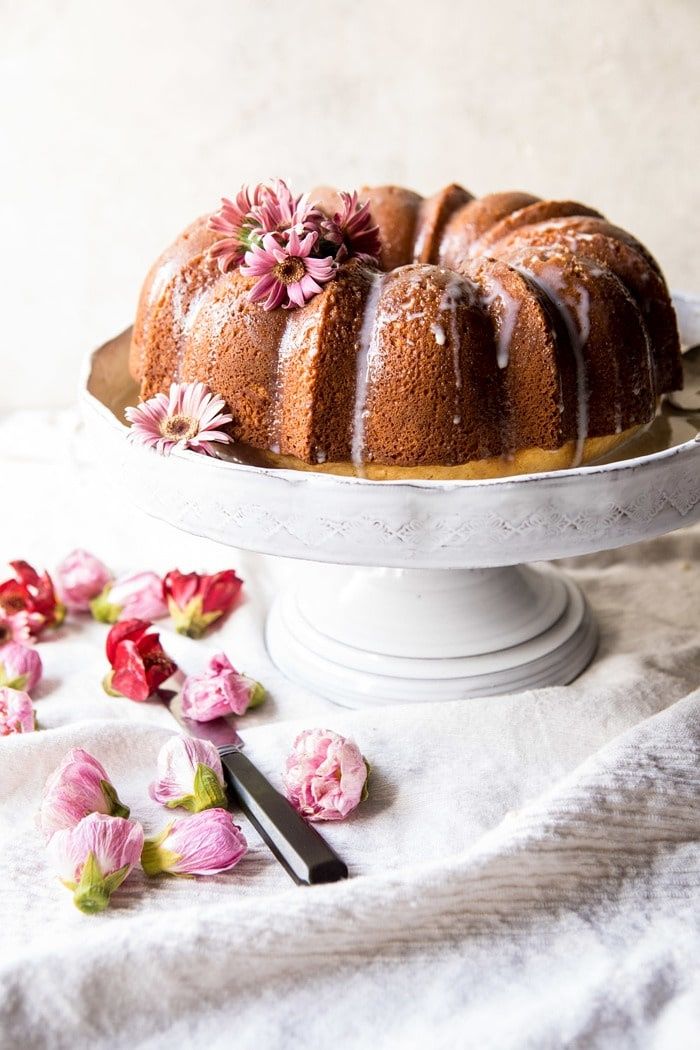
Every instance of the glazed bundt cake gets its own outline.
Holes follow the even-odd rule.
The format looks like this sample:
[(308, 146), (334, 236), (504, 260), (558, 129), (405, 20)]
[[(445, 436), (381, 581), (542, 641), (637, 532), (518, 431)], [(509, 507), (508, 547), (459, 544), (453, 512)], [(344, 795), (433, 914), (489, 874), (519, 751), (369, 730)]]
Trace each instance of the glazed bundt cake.
[(546, 201), (518, 191), (475, 197), (455, 184), (428, 198), (395, 186), (366, 189), (353, 196), (322, 188), (305, 198), (292, 198), (282, 182), (225, 200), (218, 216), (198, 219), (157, 261), (144, 284), (133, 332), (130, 366), (145, 399), (178, 382), (202, 381), (225, 400), (232, 416), (231, 435), (236, 441), (263, 452), (269, 464), (378, 478), (480, 478), (565, 467), (590, 461), (611, 451), (654, 417), (659, 396), (682, 385), (679, 342), (673, 307), (659, 266), (639, 242), (592, 209), (572, 201)]

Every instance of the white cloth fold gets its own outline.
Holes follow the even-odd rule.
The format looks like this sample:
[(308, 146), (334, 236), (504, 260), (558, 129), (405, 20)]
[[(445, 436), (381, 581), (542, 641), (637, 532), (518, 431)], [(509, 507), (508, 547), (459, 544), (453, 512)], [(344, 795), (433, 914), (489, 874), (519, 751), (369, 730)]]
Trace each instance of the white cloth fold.
[[(250, 756), (278, 785), (287, 749), (297, 729), (320, 725), (353, 735), (373, 767), (370, 799), (345, 821), (321, 829), (351, 868), (348, 883), (311, 888), (295, 888), (243, 819), (252, 850), (233, 872), (212, 879), (150, 879), (133, 872), (102, 917), (82, 916), (50, 870), (33, 820), (44, 779), (71, 746), (84, 746), (100, 759), (148, 835), (170, 817), (147, 797), (159, 747), (176, 726), (162, 707), (106, 697), (102, 691), (104, 626), (76, 620), (39, 646), (47, 674), (36, 701), (42, 732), (0, 740), (0, 1045), (31, 1047), (307, 1047), (333, 1044), (345, 1047), (614, 1048), (675, 1048), (693, 1045), (700, 1019), (698, 957), (700, 688), (700, 528), (632, 548), (573, 561), (565, 566), (585, 589), (602, 629), (601, 649), (593, 666), (572, 686), (498, 698), (348, 712), (287, 683), (268, 662), (260, 632), (267, 604), (283, 578), (301, 568), (207, 544), (146, 519), (130, 508), (110, 506), (90, 463), (76, 469), (71, 457), (41, 441), (43, 417), (31, 419), (42, 457), (3, 464), (3, 486), (13, 508), (0, 525), (0, 557), (22, 557), (50, 568), (73, 546), (86, 546), (116, 570), (236, 567), (246, 579), (248, 600), (203, 646), (220, 649), (271, 689), (269, 703), (240, 722)], [(70, 437), (70, 419), (61, 418), (50, 433)], [(13, 419), (0, 428), (7, 449)]]

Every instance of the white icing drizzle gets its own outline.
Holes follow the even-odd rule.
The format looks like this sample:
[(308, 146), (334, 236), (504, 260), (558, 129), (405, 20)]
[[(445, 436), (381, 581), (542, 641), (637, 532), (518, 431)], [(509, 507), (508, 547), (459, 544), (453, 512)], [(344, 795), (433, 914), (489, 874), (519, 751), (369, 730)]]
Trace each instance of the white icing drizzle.
[(572, 290), (562, 278), (562, 272), (557, 265), (545, 265), (539, 275), (522, 263), (513, 267), (526, 276), (543, 291), (553, 303), (566, 326), (576, 366), (577, 404), (576, 418), (577, 422), (576, 445), (573, 465), (579, 465), (582, 461), (585, 442), (588, 435), (589, 417), (589, 395), (586, 363), (584, 349), (590, 333), (589, 312), (590, 297), (587, 289), (578, 283)]
[(481, 304), (488, 310), (496, 301), (500, 306), (497, 337), (496, 354), (497, 365), (501, 369), (505, 369), (509, 363), (511, 341), (520, 309), (520, 303), (511, 296), (500, 281), (492, 274), (484, 275), (484, 282), (489, 290), (480, 297)]
[(430, 329), (434, 336), (436, 343), (441, 346), (445, 345), (447, 337), (444, 329), (441, 324), (431, 323)]
[(365, 426), (367, 414), (367, 397), (372, 346), (376, 341), (378, 326), (376, 316), (385, 275), (372, 273), (371, 278), (370, 290), (364, 305), (363, 318), (359, 336), (359, 344), (356, 362), (356, 380), (351, 447), (351, 459), (359, 474), (363, 474), (365, 435)]
[(172, 310), (172, 333), (176, 348), (175, 379), (179, 383), (182, 379), (182, 369), (187, 338), (191, 332), (199, 312), (203, 304), (205, 296), (209, 289), (208, 285), (201, 286), (188, 301), (186, 297), (189, 291), (189, 287), (185, 281), (177, 279), (173, 285)]
[[(207, 355), (208, 376), (210, 384), (218, 362), (218, 352), (222, 342), (220, 336), (228, 321), (229, 315), (227, 304), (223, 299), (216, 299), (208, 298), (206, 304), (207, 309), (206, 326), (211, 331), (216, 332), (216, 337), (208, 340), (209, 345)], [(198, 307), (204, 305), (203, 300), (199, 302)], [(188, 314), (188, 328), (190, 323)]]
[[(463, 298), (465, 283), (458, 275), (452, 274), (448, 280), (438, 308), (440, 313), (449, 312), (449, 322), (450, 344), (452, 350), (455, 385), (455, 410), (452, 423), (457, 427), (461, 422), (461, 400), (462, 376), (460, 354), (460, 335), (457, 322), (457, 308)], [(439, 326), (443, 338), (441, 342), (436, 335), (436, 340), (440, 345), (444, 345), (445, 339), (444, 327)], [(435, 328), (434, 324), (431, 329)]]
[(172, 298), (172, 335), (176, 350), (176, 357), (174, 373), (176, 382), (180, 382), (182, 377), (182, 367), (184, 352), (183, 338), (182, 338), (184, 323), (185, 305), (185, 296), (183, 282), (179, 279), (174, 282)]

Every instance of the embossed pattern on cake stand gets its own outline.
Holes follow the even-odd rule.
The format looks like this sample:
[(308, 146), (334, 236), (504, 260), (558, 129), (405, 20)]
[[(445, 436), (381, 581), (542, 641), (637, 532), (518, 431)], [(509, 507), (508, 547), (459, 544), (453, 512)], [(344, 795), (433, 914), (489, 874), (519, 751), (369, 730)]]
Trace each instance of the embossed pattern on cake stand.
[[(329, 699), (348, 705), (465, 698), (570, 682), (588, 665), (595, 651), (596, 629), (592, 613), (578, 588), (557, 569), (528, 564), (619, 547), (688, 525), (700, 518), (700, 441), (697, 437), (655, 453), (607, 464), (492, 481), (384, 482), (268, 468), (208, 459), (186, 451), (164, 458), (126, 443), (122, 406), (135, 400), (135, 389), (127, 371), (128, 331), (89, 356), (83, 379), (82, 403), (86, 424), (111, 476), (138, 507), (178, 528), (232, 546), (318, 563), (299, 574), (299, 583), (275, 601), (267, 625), (267, 643), (273, 659), (287, 675)], [(674, 295), (684, 344), (700, 343), (700, 296)]]

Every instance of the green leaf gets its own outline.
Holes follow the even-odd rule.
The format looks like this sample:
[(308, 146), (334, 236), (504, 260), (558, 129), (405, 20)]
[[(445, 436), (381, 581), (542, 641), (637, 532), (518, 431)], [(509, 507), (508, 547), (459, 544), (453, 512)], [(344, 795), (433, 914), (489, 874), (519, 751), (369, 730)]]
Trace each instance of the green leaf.
[(168, 871), (179, 859), (178, 855), (162, 847), (172, 828), (174, 822), (170, 822), (156, 838), (145, 840), (141, 856), (141, 864), (144, 871), (147, 875), (152, 877)]
[(3, 668), (0, 672), (0, 687), (6, 687), (20, 691), (24, 690), (28, 681), (28, 675), (20, 675), (13, 679), (8, 679)]
[(121, 612), (122, 607), (108, 602), (109, 594), (112, 588), (112, 584), (107, 584), (101, 593), (95, 598), (90, 601), (90, 608), (92, 615), (97, 621), (112, 624), (116, 623)]
[(366, 768), (366, 778), (363, 786), (361, 795), (360, 802), (364, 802), (369, 796), (368, 784), (371, 771), (371, 767), (368, 761), (363, 756), (363, 760)]
[(108, 906), (110, 894), (95, 855), (93, 851), (89, 851), (85, 861), (80, 880), (75, 889), (73, 900), (77, 908), (87, 914), (94, 914), (102, 911)]
[(222, 614), (217, 611), (205, 614), (202, 610), (202, 599), (198, 596), (186, 604), (185, 609), (181, 609), (169, 598), (169, 609), (176, 632), (194, 639), (200, 639), (206, 631)]
[(112, 688), (112, 682), (114, 673), (112, 669), (105, 676), (102, 681), (102, 686), (104, 690), (109, 696), (116, 697), (120, 697), (123, 695)]
[(109, 895), (115, 891), (123, 882), (126, 878), (131, 870), (130, 865), (126, 865), (104, 878), (104, 885)]
[(194, 780), (194, 807), (191, 812), (198, 812), (210, 808), (225, 807), (227, 803), (225, 792), (215, 772), (207, 765), (200, 763), (197, 767)]
[(178, 808), (182, 808), (194, 813), (195, 799), (193, 795), (186, 795), (179, 798), (170, 800), (164, 803), (165, 808), (173, 809)]
[(256, 681), (252, 690), (247, 710), (253, 709), (261, 705), (266, 700), (267, 693), (263, 685)]
[(121, 802), (114, 787), (109, 781), (101, 780), (100, 783), (102, 791), (109, 808), (108, 813), (113, 816), (128, 818), (131, 810)]

